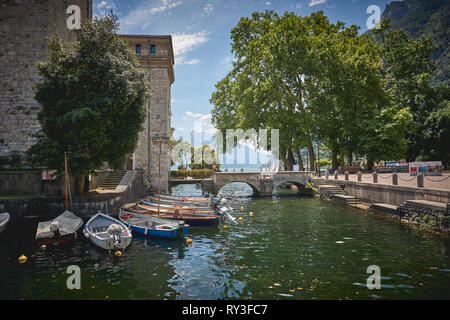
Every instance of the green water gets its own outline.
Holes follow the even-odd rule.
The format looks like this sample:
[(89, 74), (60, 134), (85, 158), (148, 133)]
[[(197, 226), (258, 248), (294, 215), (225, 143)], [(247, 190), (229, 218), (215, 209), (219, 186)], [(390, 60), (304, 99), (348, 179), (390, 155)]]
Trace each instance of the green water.
[[(243, 185), (231, 185), (225, 193), (242, 196), (231, 201), (236, 217), (242, 217), (243, 221), (236, 225), (230, 224), (225, 232), (221, 227), (214, 229), (192, 230), (187, 235), (194, 240), (190, 247), (182, 241), (167, 241), (136, 237), (120, 259), (96, 248), (84, 238), (67, 247), (40, 249), (32, 247), (35, 224), (10, 225), (0, 239), (0, 299), (450, 299), (450, 241), (374, 215), (365, 211), (332, 202), (310, 198), (290, 197), (253, 199), (245, 197), (247, 190)], [(81, 268), (81, 290), (69, 290), (66, 286), (68, 275), (65, 271), (70, 264)], [(369, 265), (378, 265), (381, 271), (381, 289), (369, 290), (365, 284), (370, 275), (365, 272)], [(18, 264), (17, 259), (23, 252), (28, 256), (28, 263)], [(183, 186), (177, 193), (199, 192)], [(251, 210), (255, 216), (248, 216)]]

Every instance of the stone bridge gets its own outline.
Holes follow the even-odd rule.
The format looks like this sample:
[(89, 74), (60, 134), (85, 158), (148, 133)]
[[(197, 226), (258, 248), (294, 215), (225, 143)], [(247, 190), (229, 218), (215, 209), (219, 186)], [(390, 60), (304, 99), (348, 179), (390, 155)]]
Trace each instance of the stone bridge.
[(222, 187), (230, 183), (239, 182), (247, 183), (253, 189), (254, 195), (272, 195), (272, 192), (279, 186), (284, 183), (291, 183), (297, 186), (301, 191), (305, 187), (307, 182), (311, 181), (314, 176), (315, 172), (299, 171), (279, 171), (281, 172), (267, 173), (257, 173), (241, 172), (237, 173), (223, 172), (215, 173), (212, 179), (208, 182), (204, 180), (202, 184), (204, 192), (210, 192), (217, 194)]

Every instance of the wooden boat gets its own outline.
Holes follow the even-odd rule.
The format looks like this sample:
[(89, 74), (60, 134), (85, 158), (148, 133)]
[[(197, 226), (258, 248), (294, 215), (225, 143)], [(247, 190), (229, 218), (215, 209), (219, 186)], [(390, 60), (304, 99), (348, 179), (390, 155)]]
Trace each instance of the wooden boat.
[(84, 228), (83, 232), (86, 238), (89, 238), (94, 245), (107, 250), (114, 250), (125, 249), (131, 242), (132, 237), (130, 229), (125, 224), (120, 221), (102, 213), (98, 213), (88, 220)]
[(38, 242), (39, 245), (48, 245), (52, 244), (55, 245), (68, 242), (72, 240), (76, 239), (76, 233), (80, 228), (83, 224), (83, 220), (79, 217), (69, 211), (66, 211), (54, 219), (47, 221), (39, 222), (36, 233), (35, 238)]
[(186, 213), (165, 213), (161, 212), (158, 214), (157, 210), (149, 209), (144, 207), (144, 208), (137, 206), (127, 210), (135, 213), (159, 217), (165, 219), (183, 221), (187, 224), (192, 228), (203, 227), (217, 227), (219, 222), (219, 216), (215, 215), (205, 215)]
[(9, 213), (1, 213), (0, 216), (0, 235), (6, 228), (6, 227), (10, 220), (10, 216)]
[(191, 203), (205, 203), (209, 204), (210, 203), (210, 199), (202, 197), (184, 196), (177, 196), (163, 195), (159, 195), (160, 199), (165, 200), (175, 201)]
[[(176, 204), (172, 205), (170, 205), (164, 204), (166, 205), (159, 204), (159, 210), (160, 212), (171, 213), (175, 213), (176, 210), (183, 213), (202, 214), (208, 215), (211, 214), (216, 214), (216, 210), (211, 208), (189, 207), (184, 206)], [(158, 204), (144, 201), (139, 204), (143, 209), (147, 209), (154, 210), (158, 211)]]
[(152, 216), (133, 213), (125, 211), (121, 211), (119, 214), (119, 219), (129, 228), (135, 233), (147, 236), (163, 238), (175, 239), (184, 237), (188, 231), (189, 227), (184, 221), (180, 221), (164, 219)]
[[(167, 204), (171, 205), (176, 204), (181, 204), (182, 206), (191, 207), (204, 207), (211, 208), (210, 203), (211, 202), (185, 202), (178, 200), (161, 199), (159, 201), (159, 203), (163, 204)], [(149, 197), (144, 201), (149, 202), (158, 203), (158, 198), (156, 197)]]

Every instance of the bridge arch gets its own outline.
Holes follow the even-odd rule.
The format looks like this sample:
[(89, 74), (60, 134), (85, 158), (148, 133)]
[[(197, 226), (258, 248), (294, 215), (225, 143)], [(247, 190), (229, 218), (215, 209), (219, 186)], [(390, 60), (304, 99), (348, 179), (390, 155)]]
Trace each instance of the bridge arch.
[(259, 188), (252, 184), (247, 181), (234, 180), (236, 181), (232, 181), (220, 184), (216, 184), (216, 193), (219, 194), (223, 187), (227, 186), (234, 183), (243, 183), (247, 185), (251, 188), (253, 192), (253, 196), (256, 196), (260, 194), (260, 192)]

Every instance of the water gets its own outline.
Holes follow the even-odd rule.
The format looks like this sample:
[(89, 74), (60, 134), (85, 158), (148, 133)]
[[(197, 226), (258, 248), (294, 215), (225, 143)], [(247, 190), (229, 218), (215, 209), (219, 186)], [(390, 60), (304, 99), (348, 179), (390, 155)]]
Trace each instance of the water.
[[(247, 196), (252, 191), (243, 184), (233, 184), (223, 188), (222, 193), (236, 197), (230, 202), (235, 209), (235, 216), (244, 218), (238, 225), (228, 225), (228, 229), (190, 230), (188, 236), (194, 240), (190, 247), (182, 241), (166, 241), (136, 237), (120, 258), (96, 248), (84, 238), (69, 246), (42, 250), (32, 247), (35, 228), (32, 222), (22, 227), (11, 225), (0, 238), (0, 299), (439, 299), (450, 299), (450, 241), (377, 216), (362, 210), (331, 202), (311, 198), (283, 197), (252, 199)], [(65, 272), (69, 265), (78, 265), (81, 269), (81, 290), (68, 290), (65, 284), (69, 275)], [(381, 290), (369, 290), (365, 284), (369, 275), (366, 271), (369, 265), (378, 265), (381, 271)], [(201, 190), (183, 184), (176, 190), (177, 194), (200, 194)], [(27, 263), (19, 264), (16, 259), (23, 253), (29, 258)], [(248, 216), (251, 210), (255, 216)]]

